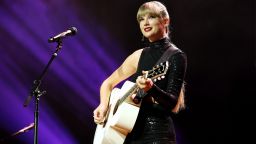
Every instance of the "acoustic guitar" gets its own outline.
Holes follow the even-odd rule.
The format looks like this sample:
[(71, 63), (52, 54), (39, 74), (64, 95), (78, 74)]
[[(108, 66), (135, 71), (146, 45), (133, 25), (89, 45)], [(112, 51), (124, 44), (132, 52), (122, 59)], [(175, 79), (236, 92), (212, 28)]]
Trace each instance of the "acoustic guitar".
[[(114, 88), (111, 93), (109, 103), (109, 107), (104, 120), (101, 124), (97, 124), (97, 125), (94, 136), (93, 144), (123, 144), (128, 133), (130, 133), (133, 128), (137, 118), (140, 108), (140, 101), (139, 103), (135, 103), (130, 96), (136, 93), (139, 89), (139, 87), (133, 82), (126, 80), (120, 89), (118, 88)], [(147, 76), (145, 77), (152, 79), (153, 83), (164, 78), (169, 66), (169, 62), (167, 61), (165, 62), (160, 64), (153, 67), (151, 70), (147, 71)]]

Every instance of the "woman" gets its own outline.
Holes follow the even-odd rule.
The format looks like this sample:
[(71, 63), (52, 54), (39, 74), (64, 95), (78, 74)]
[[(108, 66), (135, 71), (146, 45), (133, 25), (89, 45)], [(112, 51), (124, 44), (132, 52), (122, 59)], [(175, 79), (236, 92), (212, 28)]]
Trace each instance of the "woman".
[[(169, 15), (165, 6), (161, 3), (157, 1), (151, 1), (143, 4), (139, 9), (137, 14), (137, 18), (142, 34), (148, 41), (148, 48), (144, 48), (137, 50), (126, 58), (122, 65), (109, 76), (102, 84), (100, 90), (100, 104), (94, 111), (94, 121), (98, 123), (102, 122), (108, 108), (109, 96), (111, 94), (111, 90), (118, 84), (124, 80), (129, 78), (138, 85), (141, 90), (136, 95), (131, 97), (132, 99), (143, 97), (141, 103), (140, 111), (133, 129), (131, 133), (130, 132), (123, 143), (128, 144), (176, 144), (176, 137), (174, 125), (171, 117), (172, 113), (177, 113), (182, 108), (184, 108), (183, 81), (185, 76), (187, 60), (186, 61), (186, 56), (181, 50), (177, 48), (170, 42), (169, 36), (169, 29), (168, 29), (170, 21)], [(170, 64), (168, 71), (164, 79), (154, 83), (151, 79), (144, 76), (145, 71), (152, 69), (161, 57), (168, 49), (175, 49), (176, 53), (171, 53), (167, 58)]]

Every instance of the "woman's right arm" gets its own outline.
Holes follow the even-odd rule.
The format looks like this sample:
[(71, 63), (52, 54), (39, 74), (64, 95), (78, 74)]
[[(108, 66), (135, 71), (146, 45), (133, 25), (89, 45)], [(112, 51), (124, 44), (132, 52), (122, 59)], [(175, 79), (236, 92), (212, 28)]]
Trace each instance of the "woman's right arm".
[(113, 72), (108, 78), (104, 80), (100, 88), (100, 103), (98, 107), (94, 110), (94, 118), (95, 122), (101, 122), (104, 118), (105, 115), (108, 108), (109, 98), (112, 90), (117, 84), (126, 79), (136, 72), (138, 64), (139, 59), (142, 51), (142, 49), (136, 51), (127, 57), (120, 67)]

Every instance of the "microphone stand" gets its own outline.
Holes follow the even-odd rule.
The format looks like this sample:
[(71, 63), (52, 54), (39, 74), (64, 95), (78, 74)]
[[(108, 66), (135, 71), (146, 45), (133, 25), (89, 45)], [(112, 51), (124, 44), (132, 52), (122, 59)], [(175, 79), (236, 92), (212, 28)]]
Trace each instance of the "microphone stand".
[(57, 42), (58, 44), (55, 51), (52, 55), (46, 66), (41, 74), (38, 79), (34, 80), (32, 88), (30, 92), (30, 94), (27, 98), (23, 105), (24, 107), (28, 107), (27, 106), (31, 100), (34, 95), (35, 99), (35, 103), (34, 120), (34, 144), (38, 144), (38, 127), (39, 109), (39, 104), (40, 96), (46, 94), (46, 91), (41, 91), (39, 88), (39, 87), (41, 84), (41, 82), (48, 69), (50, 65), (57, 56), (57, 54), (62, 47), (62, 39), (59, 39)]

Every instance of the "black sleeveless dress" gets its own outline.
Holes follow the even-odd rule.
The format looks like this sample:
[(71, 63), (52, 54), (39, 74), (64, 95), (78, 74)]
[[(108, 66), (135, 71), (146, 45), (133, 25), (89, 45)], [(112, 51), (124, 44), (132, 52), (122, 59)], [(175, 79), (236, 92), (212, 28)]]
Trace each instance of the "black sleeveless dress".
[[(133, 129), (131, 133), (129, 133), (125, 140), (124, 144), (176, 144), (176, 137), (175, 130), (172, 118), (171, 110), (176, 104), (179, 92), (181, 88), (183, 82), (187, 63), (186, 56), (179, 48), (178, 51), (170, 57), (168, 59), (170, 65), (165, 78), (159, 81), (155, 82), (153, 87), (150, 89), (142, 100), (140, 111)], [(170, 46), (171, 42), (166, 38), (149, 44), (149, 48), (144, 48), (139, 61), (137, 72), (131, 77), (131, 81), (135, 82), (137, 77), (141, 75), (142, 70), (151, 70), (163, 54)], [(152, 102), (152, 96), (156, 102), (157, 100), (157, 103)]]

